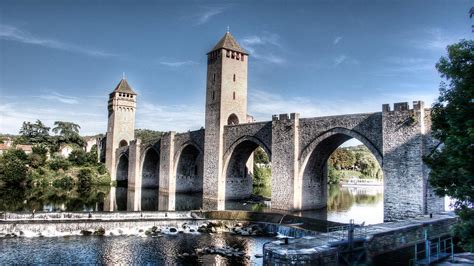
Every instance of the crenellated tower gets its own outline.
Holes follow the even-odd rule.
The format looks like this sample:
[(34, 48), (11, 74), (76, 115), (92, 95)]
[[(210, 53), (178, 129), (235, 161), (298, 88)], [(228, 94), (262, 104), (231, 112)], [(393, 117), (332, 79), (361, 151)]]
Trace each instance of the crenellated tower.
[(137, 95), (129, 85), (125, 79), (122, 79), (116, 87), (113, 92), (109, 94), (108, 107), (108, 124), (106, 136), (106, 166), (111, 176), (112, 181), (116, 180), (116, 149), (127, 145), (134, 139), (135, 122), (136, 102)]
[(222, 200), (225, 198), (225, 180), (222, 174), (223, 163), (222, 159), (223, 155), (223, 133), (225, 125), (232, 125), (247, 122), (247, 83), (248, 53), (239, 45), (230, 32), (226, 32), (222, 38), (207, 55), (208, 57), (205, 118), (205, 138), (204, 161), (204, 185), (203, 190), (204, 198)]

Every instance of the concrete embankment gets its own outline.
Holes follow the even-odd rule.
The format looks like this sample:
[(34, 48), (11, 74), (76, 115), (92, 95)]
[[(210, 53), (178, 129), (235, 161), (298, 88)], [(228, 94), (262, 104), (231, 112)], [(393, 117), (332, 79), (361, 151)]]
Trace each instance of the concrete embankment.
[[(431, 218), (427, 217), (423, 217), (396, 222), (390, 222), (360, 227), (355, 227), (351, 245), (348, 240), (347, 227), (342, 227), (338, 230), (330, 232), (319, 234), (315, 236), (290, 240), (288, 244), (285, 244), (281, 241), (275, 241), (264, 246), (264, 261), (269, 264), (300, 264), (311, 263), (311, 265), (337, 265), (341, 260), (348, 259), (353, 262), (355, 257), (360, 257), (360, 263), (371, 263), (378, 260), (381, 262), (388, 262), (382, 257), (395, 251), (408, 248), (420, 243), (424, 242), (426, 235), (430, 239), (437, 239), (449, 237), (452, 227), (457, 223), (457, 218), (450, 215), (438, 215)], [(408, 259), (403, 264), (408, 264)], [(413, 253), (413, 249), (408, 252)], [(413, 254), (408, 254), (408, 258)]]

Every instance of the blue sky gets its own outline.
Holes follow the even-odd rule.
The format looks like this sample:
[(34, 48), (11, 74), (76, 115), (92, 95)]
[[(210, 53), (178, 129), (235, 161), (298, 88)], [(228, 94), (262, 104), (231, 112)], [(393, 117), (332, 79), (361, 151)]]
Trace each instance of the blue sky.
[(125, 72), (128, 81), (138, 93), (137, 128), (183, 131), (197, 129), (204, 125), (206, 54), (225, 33), (227, 26), (238, 41), (250, 54), (248, 90), (249, 94), (249, 113), (259, 121), (270, 120), (272, 114), (298, 112), (305, 117), (381, 111), (381, 104), (403, 101), (423, 100), (430, 105), (437, 96), (440, 79), (434, 65), (445, 52), (445, 46), (463, 38), (472, 40), (471, 26), (474, 20), (469, 19), (468, 12), (474, 3), (470, 1), (216, 1), (45, 1), (3, 0), (0, 4), (0, 133), (17, 133), (23, 121), (41, 120), (49, 125), (58, 120), (77, 122), (82, 127), (81, 134), (105, 133), (107, 120), (107, 98)]

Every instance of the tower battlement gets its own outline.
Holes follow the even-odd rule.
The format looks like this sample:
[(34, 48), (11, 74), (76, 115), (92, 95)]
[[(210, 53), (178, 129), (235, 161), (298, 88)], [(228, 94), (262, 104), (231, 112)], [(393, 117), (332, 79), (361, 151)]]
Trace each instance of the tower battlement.
[(382, 107), (382, 111), (385, 112), (404, 111), (414, 111), (412, 110), (418, 111), (424, 109), (424, 102), (422, 101), (413, 101), (412, 107), (411, 109), (408, 102), (404, 102), (394, 103), (393, 106), (393, 110), (391, 110), (391, 108), (390, 104), (383, 104)]

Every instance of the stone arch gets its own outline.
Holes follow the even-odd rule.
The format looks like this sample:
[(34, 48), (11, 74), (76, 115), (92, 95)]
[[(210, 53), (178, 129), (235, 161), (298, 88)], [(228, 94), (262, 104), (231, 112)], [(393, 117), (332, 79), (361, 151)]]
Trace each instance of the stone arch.
[(233, 113), (228, 117), (227, 124), (228, 125), (235, 125), (239, 124), (239, 120), (236, 114), (234, 113)]
[(327, 161), (332, 153), (343, 143), (353, 138), (357, 139), (367, 147), (375, 157), (382, 168), (383, 158), (381, 152), (363, 135), (356, 131), (338, 127), (329, 130), (316, 137), (308, 146), (304, 148), (299, 158), (300, 164), (299, 179), (301, 183), (302, 192), (301, 209), (315, 209), (325, 207), (327, 203), (327, 176), (328, 172), (327, 165)]
[(128, 146), (128, 142), (126, 140), (122, 139), (119, 143), (119, 148), (126, 146)]
[(116, 180), (119, 181), (128, 181), (128, 165), (129, 167), (128, 156), (124, 153), (120, 155), (119, 154), (119, 159), (117, 163), (116, 170), (117, 168), (116, 175)]
[(159, 170), (160, 160), (160, 155), (158, 151), (152, 147), (149, 147), (144, 153), (142, 162), (141, 181), (142, 187), (147, 188), (159, 188), (159, 176), (160, 168)]
[(249, 172), (253, 171), (253, 158), (250, 157), (257, 148), (261, 147), (271, 160), (271, 150), (258, 138), (251, 136), (243, 136), (234, 142), (225, 153), (224, 157), (223, 176), (225, 179), (225, 199), (243, 199), (249, 197), (252, 193), (252, 174)]
[(141, 187), (140, 202), (140, 210), (145, 211), (154, 211), (158, 210), (159, 200), (160, 162), (160, 152), (156, 145), (156, 143), (152, 145), (147, 145), (143, 150), (140, 155), (140, 159), (141, 163), (140, 168)]
[(122, 211), (127, 210), (127, 203), (128, 181), (128, 168), (129, 164), (127, 154), (121, 154), (118, 161), (117, 166), (116, 176), (117, 186), (115, 192), (115, 209), (118, 211)]
[(183, 144), (175, 155), (175, 163), (176, 161), (174, 172), (176, 177), (176, 181), (175, 192), (202, 192), (203, 188), (203, 153), (200, 147), (195, 143), (191, 141), (188, 141)]

